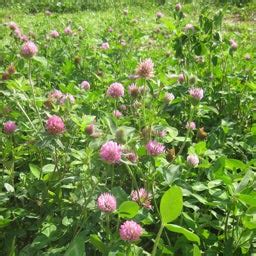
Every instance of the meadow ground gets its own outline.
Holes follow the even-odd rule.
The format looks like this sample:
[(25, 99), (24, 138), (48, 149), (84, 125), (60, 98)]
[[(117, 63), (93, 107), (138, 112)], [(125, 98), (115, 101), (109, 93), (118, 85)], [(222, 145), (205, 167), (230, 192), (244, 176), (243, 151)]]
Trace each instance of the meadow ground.
[(253, 2), (240, 6), (208, 3), (200, 1), (178, 5), (169, 2), (163, 5), (148, 4), (117, 4), (113, 0), (107, 9), (108, 1), (98, 9), (80, 11), (78, 6), (69, 4), (69, 13), (60, 5), (54, 5), (52, 13), (45, 8), (47, 1), (41, 1), (40, 8), (35, 5), (5, 3), (0, 11), (0, 122), (2, 126), (0, 142), (0, 188), (0, 255), (63, 255), (67, 256), (98, 255), (194, 255), (254, 255), (256, 251), (256, 203), (255, 175), (256, 163), (256, 116), (255, 94), (256, 6)]

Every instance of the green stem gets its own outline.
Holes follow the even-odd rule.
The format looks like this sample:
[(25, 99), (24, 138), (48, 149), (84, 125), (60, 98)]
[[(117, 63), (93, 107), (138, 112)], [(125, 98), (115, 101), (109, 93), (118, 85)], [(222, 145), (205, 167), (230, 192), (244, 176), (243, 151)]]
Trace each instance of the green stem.
[(228, 211), (225, 222), (225, 230), (224, 228), (225, 241), (227, 241), (228, 237), (228, 233), (227, 235), (228, 229), (228, 221), (230, 214), (231, 211)]
[(164, 228), (163, 224), (161, 222), (161, 225), (156, 238), (152, 252), (152, 254), (150, 255), (155, 256), (157, 251), (157, 250), (160, 239)]
[(137, 191), (139, 191), (139, 189), (137, 181), (134, 175), (133, 174), (132, 170), (130, 169), (129, 165), (126, 164), (126, 167), (135, 185)]
[(18, 100), (16, 101), (18, 102), (16, 102), (18, 106), (23, 113), (30, 123), (32, 127), (35, 131), (37, 131), (35, 127), (29, 117), (24, 109), (20, 104)]
[(33, 98), (34, 107), (35, 107), (39, 120), (42, 127), (43, 129), (43, 124), (40, 114), (39, 110), (36, 103), (35, 93), (35, 89), (33, 83), (31, 74), (32, 72), (31, 60), (29, 60), (29, 82), (32, 90)]
[(112, 165), (111, 170), (111, 190), (113, 188), (114, 182), (114, 165)]
[(106, 214), (106, 227), (107, 239), (111, 240), (110, 239), (110, 223), (109, 214)]
[[(169, 166), (173, 163), (180, 154), (182, 154), (182, 153), (187, 142), (187, 140), (191, 131), (191, 130), (192, 129), (188, 128), (186, 133), (184, 141), (180, 148), (180, 149), (176, 155), (170, 163)], [(191, 106), (190, 110), (188, 123), (190, 123), (192, 121), (194, 112), (192, 107), (194, 106)]]

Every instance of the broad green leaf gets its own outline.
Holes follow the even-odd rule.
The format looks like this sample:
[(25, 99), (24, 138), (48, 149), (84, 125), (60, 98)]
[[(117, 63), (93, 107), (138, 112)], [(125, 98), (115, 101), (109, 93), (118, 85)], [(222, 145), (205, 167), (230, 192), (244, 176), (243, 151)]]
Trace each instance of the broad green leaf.
[(39, 167), (35, 165), (30, 163), (29, 166), (31, 172), (38, 180), (40, 177), (40, 168)]
[(239, 193), (245, 189), (246, 189), (246, 186), (247, 188), (249, 182), (254, 180), (254, 173), (250, 170), (249, 169), (242, 179), (238, 185), (235, 191), (237, 193)]
[(254, 194), (255, 195), (240, 194), (238, 196), (239, 200), (240, 200), (245, 203), (251, 206), (252, 206), (256, 207), (256, 195)]
[(247, 167), (246, 166), (242, 161), (235, 159), (225, 159), (225, 168), (226, 168), (230, 170), (234, 170), (239, 169), (243, 170)]
[(139, 210), (139, 206), (136, 202), (130, 201), (127, 201), (123, 202), (120, 206), (118, 210), (118, 213), (119, 217), (124, 218), (132, 218), (137, 215), (137, 214)]
[(10, 225), (8, 224), (12, 221), (9, 219), (2, 218), (4, 217), (0, 215), (0, 228), (2, 228), (8, 225)]
[(34, 60), (41, 64), (45, 67), (47, 67), (47, 59), (44, 57), (39, 56), (35, 56), (34, 58), (33, 56), (33, 60)]
[(121, 203), (127, 200), (128, 196), (128, 194), (120, 187), (114, 187), (111, 189), (111, 193), (115, 196), (117, 201), (117, 205), (121, 205)]
[(194, 244), (193, 249), (193, 256), (201, 256), (201, 252), (199, 248), (196, 244)]
[(168, 143), (172, 142), (177, 136), (178, 134), (178, 130), (176, 128), (172, 127), (169, 127), (164, 130), (168, 133), (166, 134), (168, 135), (164, 136), (164, 141)]
[(205, 152), (207, 148), (206, 147), (206, 142), (204, 141), (202, 141), (200, 142), (195, 145), (195, 152), (199, 155), (203, 155)]
[(11, 192), (11, 193), (15, 191), (13, 186), (8, 183), (4, 183), (4, 186), (7, 192)]
[(189, 241), (198, 242), (196, 243), (200, 244), (200, 238), (194, 233), (180, 226), (172, 224), (166, 224), (165, 227), (169, 230), (176, 233), (180, 233), (184, 235)]
[(57, 228), (54, 224), (50, 223), (45, 223), (43, 226), (42, 232), (40, 232), (46, 236), (46, 237), (50, 237), (52, 233), (56, 231), (57, 229)]
[(55, 165), (53, 164), (48, 164), (44, 166), (43, 166), (42, 170), (44, 174), (45, 173), (46, 175), (46, 173), (50, 173), (54, 171), (55, 167)]
[(84, 256), (85, 254), (85, 249), (84, 245), (85, 241), (85, 236), (84, 232), (81, 232), (80, 234), (76, 236), (72, 242), (70, 244), (68, 249), (65, 253), (64, 256)]
[(249, 208), (246, 212), (246, 214), (242, 219), (243, 224), (246, 228), (251, 229), (256, 229), (256, 207), (253, 207)]
[(161, 199), (160, 206), (160, 212), (163, 225), (164, 224), (166, 224), (174, 220), (180, 215), (182, 211), (183, 205), (182, 191), (180, 187), (176, 186), (174, 186), (165, 192)]
[(106, 252), (107, 249), (106, 246), (101, 240), (98, 235), (94, 234), (93, 234), (91, 235), (90, 236), (90, 243), (101, 252), (103, 253)]

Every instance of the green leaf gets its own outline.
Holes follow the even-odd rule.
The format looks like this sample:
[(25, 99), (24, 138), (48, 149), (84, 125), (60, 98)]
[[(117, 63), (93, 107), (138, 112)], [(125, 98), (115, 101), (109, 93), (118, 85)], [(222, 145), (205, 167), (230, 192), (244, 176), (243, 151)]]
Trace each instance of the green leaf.
[(45, 235), (46, 237), (50, 237), (54, 231), (55, 232), (57, 229), (57, 228), (54, 224), (50, 223), (46, 223), (43, 225), (43, 229), (41, 233)]
[(226, 168), (230, 170), (239, 169), (243, 170), (247, 167), (246, 166), (242, 161), (235, 159), (225, 159), (225, 168)]
[(8, 225), (10, 225), (8, 224), (12, 221), (9, 219), (5, 219), (4, 217), (0, 215), (0, 228), (2, 228)]
[(173, 141), (177, 136), (178, 134), (178, 130), (175, 128), (173, 127), (169, 127), (164, 130), (168, 133), (167, 134), (164, 138), (164, 142), (169, 143)]
[(115, 196), (117, 201), (117, 205), (121, 205), (121, 203), (127, 200), (128, 196), (128, 194), (120, 187), (114, 187), (111, 189), (111, 193)]
[(29, 166), (31, 172), (38, 180), (40, 177), (40, 168), (39, 167), (35, 165), (30, 163)]
[(176, 233), (180, 233), (184, 235), (189, 241), (196, 242), (199, 244), (200, 244), (200, 238), (194, 233), (180, 226), (172, 224), (166, 224), (165, 227), (169, 230)]
[(137, 214), (139, 210), (139, 206), (136, 202), (130, 201), (126, 201), (124, 202), (123, 202), (120, 206), (118, 210), (119, 217), (124, 218), (132, 218), (137, 215)]
[(4, 188), (5, 186), (6, 191), (11, 193), (15, 191), (13, 186), (8, 183), (4, 183)]
[(46, 173), (50, 173), (54, 171), (55, 167), (55, 165), (53, 164), (48, 164), (44, 166), (43, 166), (42, 170), (44, 174), (45, 173), (46, 175)]
[(163, 225), (164, 224), (166, 224), (174, 220), (180, 215), (182, 211), (183, 205), (182, 191), (180, 187), (176, 186), (174, 186), (165, 192), (161, 199), (160, 206), (160, 212)]
[(242, 179), (238, 185), (235, 191), (237, 193), (239, 193), (245, 189), (246, 189), (249, 183), (249, 182), (254, 180), (254, 173), (250, 170), (249, 169)]
[(84, 246), (85, 240), (85, 236), (84, 232), (81, 232), (80, 234), (76, 236), (72, 242), (71, 242), (69, 247), (67, 251), (65, 252), (64, 256), (84, 256), (85, 254), (85, 250)]
[(256, 229), (256, 207), (252, 207), (250, 208), (246, 211), (246, 215), (244, 216), (242, 220), (244, 227), (248, 228), (249, 229)]
[(200, 142), (195, 145), (195, 152), (199, 155), (203, 155), (205, 152), (207, 148), (206, 147), (206, 142), (204, 141), (202, 141)]
[(101, 252), (103, 253), (106, 252), (107, 249), (105, 245), (98, 236), (99, 235), (93, 234), (91, 235), (90, 236), (90, 243)]
[(45, 67), (47, 67), (47, 59), (44, 57), (39, 56), (36, 56), (32, 59), (34, 60), (41, 64)]
[(256, 207), (256, 196), (255, 194), (253, 195), (239, 194), (238, 196), (239, 200), (240, 200), (245, 203), (251, 206), (252, 206)]
[(199, 248), (196, 244), (194, 244), (193, 251), (193, 256), (201, 256), (201, 252)]

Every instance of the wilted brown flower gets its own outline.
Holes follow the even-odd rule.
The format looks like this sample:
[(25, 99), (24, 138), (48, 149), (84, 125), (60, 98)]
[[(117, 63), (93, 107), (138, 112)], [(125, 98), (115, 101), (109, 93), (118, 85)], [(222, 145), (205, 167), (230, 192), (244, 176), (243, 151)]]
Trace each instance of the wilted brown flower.
[(152, 60), (151, 59), (147, 59), (143, 61), (139, 64), (139, 65), (136, 70), (136, 75), (140, 76), (138, 77), (148, 78), (152, 78), (154, 75), (154, 64)]
[(203, 139), (207, 138), (208, 135), (206, 131), (205, 133), (204, 127), (202, 127), (198, 129), (197, 136), (199, 139)]
[(171, 149), (167, 149), (166, 153), (166, 157), (167, 161), (171, 162), (172, 160), (173, 162), (173, 158), (174, 159), (176, 155), (175, 148), (169, 148)]

